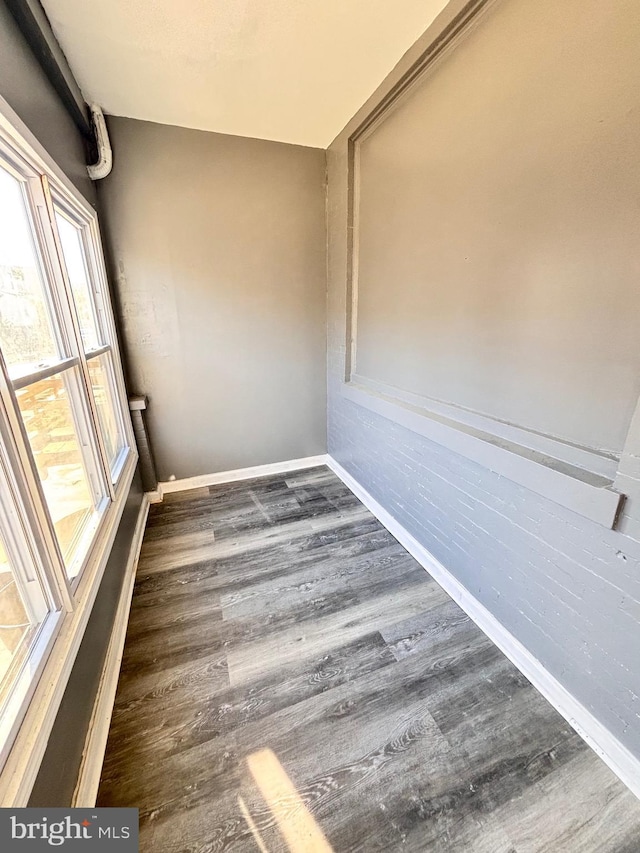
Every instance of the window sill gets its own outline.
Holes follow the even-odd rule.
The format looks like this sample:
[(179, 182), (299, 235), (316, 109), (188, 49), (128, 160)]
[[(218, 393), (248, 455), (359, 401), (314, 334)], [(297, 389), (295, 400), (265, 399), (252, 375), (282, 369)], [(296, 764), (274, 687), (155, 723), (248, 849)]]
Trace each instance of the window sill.
[(575, 446), (448, 405), (422, 399), (354, 375), (351, 382), (341, 384), (341, 393), (346, 399), (457, 453), (522, 486), (608, 528), (614, 527), (625, 497), (612, 489), (618, 461), (614, 456)]

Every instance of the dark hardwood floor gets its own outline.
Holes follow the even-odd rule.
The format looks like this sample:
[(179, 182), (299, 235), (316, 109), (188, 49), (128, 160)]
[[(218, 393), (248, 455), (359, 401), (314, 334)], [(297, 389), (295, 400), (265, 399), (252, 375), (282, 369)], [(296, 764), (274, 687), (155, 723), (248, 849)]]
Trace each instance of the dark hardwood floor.
[(99, 806), (134, 806), (140, 809), (142, 851), (206, 853), (217, 851), (363, 851), (413, 851), (497, 853), (634, 853), (640, 852), (640, 803), (543, 698), (331, 472), (322, 468), (169, 495), (151, 510), (138, 572), (123, 663), (98, 800)]

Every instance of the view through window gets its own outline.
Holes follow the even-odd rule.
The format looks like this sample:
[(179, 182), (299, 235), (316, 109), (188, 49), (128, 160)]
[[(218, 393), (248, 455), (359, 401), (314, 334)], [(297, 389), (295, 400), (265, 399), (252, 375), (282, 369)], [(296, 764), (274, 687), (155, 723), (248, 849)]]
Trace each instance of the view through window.
[(33, 615), (29, 613), (28, 601), (19, 587), (17, 579), (8, 557), (4, 543), (0, 538), (0, 700), (1, 702), (11, 681), (11, 673), (24, 659), (35, 631), (36, 621)]
[(0, 762), (5, 759), (37, 677), (51, 648), (55, 648), (57, 625), (91, 600), (81, 581), (96, 582), (107, 541), (104, 532), (115, 525), (133, 474), (132, 436), (95, 214), (55, 169), (46, 168), (30, 146), (0, 126)]
[[(16, 392), (17, 400), (56, 534), (70, 576), (75, 576), (91, 541), (85, 531), (94, 529), (107, 489), (100, 481), (99, 464), (92, 458), (87, 414), (84, 409), (80, 373), (71, 342), (66, 342), (61, 310), (55, 310), (54, 293), (48, 287), (43, 273), (44, 267), (36, 249), (36, 228), (28, 205), (27, 184), (2, 169), (0, 173), (0, 227), (7, 225), (0, 247), (0, 265), (9, 288), (0, 295), (0, 342)], [(86, 309), (86, 293), (80, 290), (85, 313)]]

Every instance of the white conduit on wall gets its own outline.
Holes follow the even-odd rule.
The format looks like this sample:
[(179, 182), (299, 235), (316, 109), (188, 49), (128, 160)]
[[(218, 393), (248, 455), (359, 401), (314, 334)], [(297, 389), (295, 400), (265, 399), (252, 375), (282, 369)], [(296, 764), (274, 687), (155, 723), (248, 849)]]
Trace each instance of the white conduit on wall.
[(98, 159), (95, 164), (87, 166), (87, 170), (91, 180), (99, 180), (104, 178), (111, 172), (112, 166), (112, 151), (105, 120), (101, 107), (96, 104), (91, 104), (90, 109), (95, 136), (98, 155)]

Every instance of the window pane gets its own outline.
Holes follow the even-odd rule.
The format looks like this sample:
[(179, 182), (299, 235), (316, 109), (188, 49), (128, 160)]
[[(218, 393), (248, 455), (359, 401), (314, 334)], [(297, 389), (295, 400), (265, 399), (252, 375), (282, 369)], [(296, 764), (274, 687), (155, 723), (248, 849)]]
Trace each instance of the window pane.
[(77, 401), (79, 387), (75, 368), (34, 383), (16, 393), (48, 505), (69, 576), (74, 577), (79, 571), (79, 566), (89, 547), (99, 518), (87, 468), (87, 458), (83, 452), (78, 426), (74, 413), (79, 414), (82, 407)]
[(103, 343), (99, 331), (82, 238), (81, 230), (59, 213), (55, 213), (65, 264), (77, 311), (82, 339), (85, 351), (96, 349)]
[(112, 469), (124, 445), (120, 424), (116, 412), (113, 371), (110, 353), (104, 353), (88, 361), (90, 377), (97, 408), (99, 422), (106, 448), (109, 464)]
[(45, 294), (41, 269), (33, 240), (33, 233), (22, 185), (19, 181), (0, 166), (0, 345), (11, 377), (15, 378), (33, 372), (40, 367), (58, 360), (61, 355), (52, 326), (50, 307)]
[(29, 616), (14, 573), (10, 564), (3, 541), (0, 538), (0, 704), (2, 704), (13, 681), (14, 675), (26, 657), (37, 626)]

